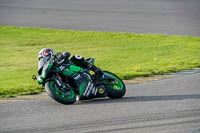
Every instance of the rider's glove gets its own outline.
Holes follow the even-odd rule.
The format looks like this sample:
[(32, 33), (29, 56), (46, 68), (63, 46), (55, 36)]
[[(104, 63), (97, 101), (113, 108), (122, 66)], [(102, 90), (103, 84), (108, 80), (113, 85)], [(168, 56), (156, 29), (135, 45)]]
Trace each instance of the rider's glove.
[(42, 84), (43, 83), (43, 79), (41, 75), (37, 77), (38, 83), (38, 84)]
[(68, 59), (70, 56), (71, 55), (70, 52), (64, 52), (63, 54), (65, 59), (66, 57)]

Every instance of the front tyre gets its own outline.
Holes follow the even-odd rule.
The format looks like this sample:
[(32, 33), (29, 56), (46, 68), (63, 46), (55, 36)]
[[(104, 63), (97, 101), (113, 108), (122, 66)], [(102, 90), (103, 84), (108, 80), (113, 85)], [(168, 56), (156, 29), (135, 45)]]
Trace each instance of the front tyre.
[(45, 88), (45, 89), (49, 96), (55, 100), (56, 101), (63, 104), (73, 104), (76, 100), (76, 94), (71, 88), (71, 91), (70, 95), (66, 95), (64, 92), (60, 91), (62, 89), (59, 89), (56, 83), (54, 82), (56, 81), (48, 81), (47, 83), (46, 81)]
[(116, 75), (110, 72), (106, 71), (104, 71), (104, 74), (110, 76), (116, 80), (117, 82), (116, 84), (110, 83), (105, 84), (106, 89), (108, 96), (109, 97), (113, 99), (118, 98), (120, 98), (124, 96), (126, 92), (126, 87), (122, 80)]

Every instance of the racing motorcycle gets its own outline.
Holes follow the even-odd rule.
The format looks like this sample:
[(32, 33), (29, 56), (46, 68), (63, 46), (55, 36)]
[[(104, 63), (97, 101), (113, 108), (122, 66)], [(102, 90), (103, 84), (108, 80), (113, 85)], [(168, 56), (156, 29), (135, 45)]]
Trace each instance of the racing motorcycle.
[[(102, 78), (98, 81), (95, 80), (95, 74), (91, 74), (90, 70), (88, 69), (84, 69), (78, 66), (74, 65), (70, 63), (56, 63), (56, 61), (54, 57), (49, 58), (45, 57), (43, 59), (39, 60), (38, 67), (38, 71), (40, 71), (41, 75), (40, 79), (34, 75), (33, 74), (33, 79), (38, 81), (45, 89), (49, 96), (55, 100), (56, 101), (63, 104), (72, 104), (78, 100), (86, 100), (95, 98), (106, 97), (113, 98), (111, 99), (119, 98), (123, 97), (125, 95), (126, 89), (125, 85), (121, 79), (116, 75), (112, 73), (107, 71), (103, 71), (104, 74), (103, 74)], [(93, 64), (94, 64), (94, 62), (95, 58), (88, 58), (87, 61)]]

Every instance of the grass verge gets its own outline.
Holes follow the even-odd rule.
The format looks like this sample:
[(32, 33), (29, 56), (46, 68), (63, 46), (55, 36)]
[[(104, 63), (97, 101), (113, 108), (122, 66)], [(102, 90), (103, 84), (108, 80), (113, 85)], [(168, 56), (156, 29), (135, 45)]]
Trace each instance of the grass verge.
[(115, 73), (124, 79), (130, 79), (134, 77), (161, 74), (172, 72), (199, 67), (200, 65), (200, 37), (184, 36), (170, 36), (158, 34), (141, 34), (123, 33), (101, 32), (80, 31), (47, 29), (31, 28), (8, 26), (0, 26), (0, 79), (0, 97), (9, 97), (24, 94), (32, 94), (44, 91), (36, 82), (31, 79), (32, 74), (37, 74), (37, 54), (39, 50), (45, 47), (48, 48), (52, 48), (57, 52), (70, 51), (72, 55), (79, 54), (85, 57), (96, 57), (96, 65), (105, 70), (107, 70)]

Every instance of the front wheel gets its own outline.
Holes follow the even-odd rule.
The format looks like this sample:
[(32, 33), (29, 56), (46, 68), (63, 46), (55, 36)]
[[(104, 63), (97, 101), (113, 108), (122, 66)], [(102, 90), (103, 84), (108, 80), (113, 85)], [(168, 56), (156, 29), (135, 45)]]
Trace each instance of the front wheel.
[(106, 76), (107, 75), (111, 77), (117, 81), (115, 84), (111, 83), (109, 83), (105, 84), (106, 89), (108, 96), (109, 97), (114, 99), (115, 98), (120, 98), (124, 96), (126, 92), (126, 87), (122, 80), (116, 75), (110, 72), (106, 71), (104, 71), (104, 75)]
[(48, 95), (56, 101), (63, 104), (73, 104), (76, 100), (76, 94), (71, 88), (71, 92), (69, 96), (69, 93), (67, 96), (66, 94), (63, 90), (62, 92), (61, 90), (57, 84), (56, 85), (55, 81), (48, 81), (47, 83), (46, 81), (45, 88), (46, 92), (47, 90)]

